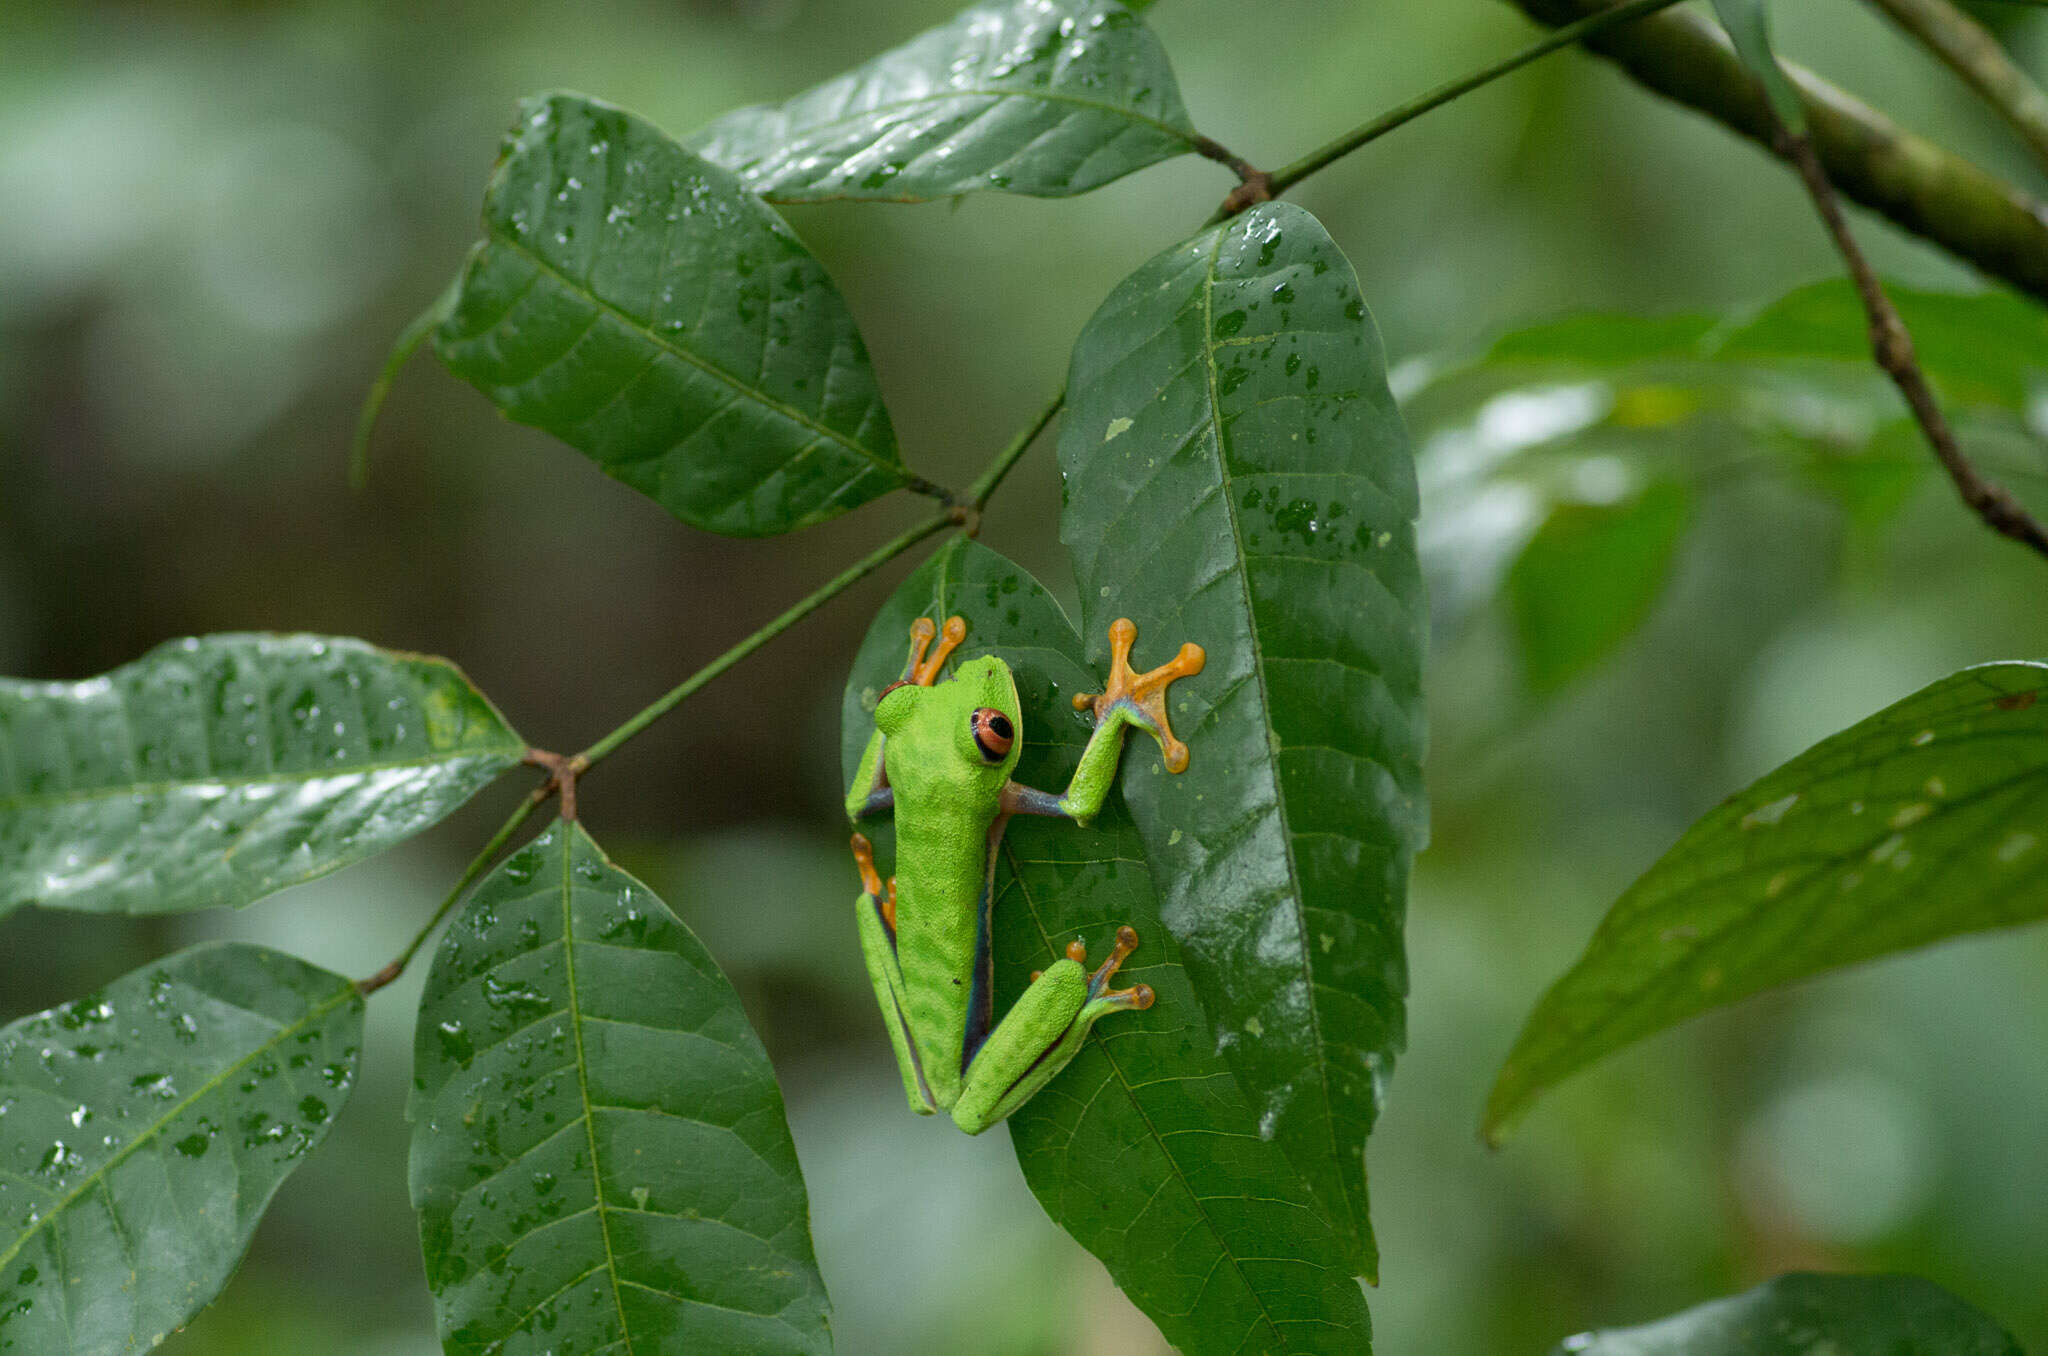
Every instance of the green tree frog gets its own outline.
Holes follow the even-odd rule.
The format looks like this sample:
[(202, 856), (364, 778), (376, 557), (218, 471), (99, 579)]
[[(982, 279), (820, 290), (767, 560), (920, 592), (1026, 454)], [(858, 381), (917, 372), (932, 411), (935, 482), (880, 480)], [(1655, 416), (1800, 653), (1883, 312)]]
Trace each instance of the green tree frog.
[(1137, 675), (1128, 662), (1136, 627), (1126, 618), (1111, 625), (1112, 671), (1104, 693), (1076, 697), (1076, 709), (1094, 708), (1095, 728), (1066, 793), (1056, 796), (1010, 780), (1021, 750), (1021, 707), (1010, 667), (994, 655), (967, 660), (944, 682), (938, 674), (967, 631), (963, 619), (953, 616), (940, 631), (928, 617), (916, 621), (904, 677), (884, 690), (846, 805), (851, 820), (893, 811), (897, 846), (896, 875), (882, 882), (868, 840), (857, 832), (851, 840), (864, 888), (855, 906), (862, 952), (899, 1063), (910, 1108), (921, 1115), (949, 1111), (959, 1128), (974, 1135), (1012, 1114), (1072, 1059), (1092, 1024), (1112, 1011), (1149, 1008), (1155, 995), (1147, 985), (1110, 989), (1115, 972), (1140, 941), (1130, 926), (1121, 927), (1109, 957), (1091, 973), (1079, 938), (1066, 947), (1066, 957), (1038, 974), (1000, 1022), (995, 1021), (990, 931), (995, 857), (1008, 820), (1015, 814), (1064, 816), (1084, 824), (1099, 811), (1112, 785), (1127, 725), (1153, 735), (1172, 773), (1186, 768), (1189, 752), (1168, 727), (1165, 694), (1173, 680), (1201, 672), (1205, 652), (1189, 643), (1165, 666)]

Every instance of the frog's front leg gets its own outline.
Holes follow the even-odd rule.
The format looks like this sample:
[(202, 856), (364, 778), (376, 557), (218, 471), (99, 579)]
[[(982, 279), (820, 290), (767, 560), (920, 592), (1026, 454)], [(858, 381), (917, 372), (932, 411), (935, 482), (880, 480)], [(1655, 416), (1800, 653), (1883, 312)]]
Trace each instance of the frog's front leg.
[(857, 928), (864, 961), (898, 1061), (910, 1109), (927, 1116), (939, 1110), (924, 1075), (921, 1058), (907, 1018), (906, 991), (897, 954), (895, 880), (884, 882), (876, 871), (870, 842), (857, 832), (851, 842), (864, 889), (855, 904)]
[(1078, 940), (1068, 946), (1067, 957), (1037, 975), (971, 1059), (952, 1115), (958, 1127), (974, 1135), (1008, 1117), (1072, 1060), (1093, 1023), (1112, 1011), (1149, 1009), (1154, 1000), (1153, 990), (1143, 983), (1120, 991), (1108, 988), (1111, 979), (1139, 941), (1135, 929), (1120, 927), (1110, 957), (1090, 975), (1085, 969), (1086, 953)]
[(1206, 655), (1201, 646), (1184, 642), (1174, 660), (1141, 674), (1134, 671), (1128, 661), (1137, 630), (1128, 618), (1120, 618), (1108, 628), (1112, 647), (1111, 673), (1102, 694), (1079, 694), (1073, 699), (1076, 709), (1093, 709), (1097, 723), (1065, 794), (1056, 796), (1012, 783), (1004, 791), (1003, 808), (1010, 813), (1066, 816), (1084, 824), (1098, 814), (1114, 781), (1125, 727), (1134, 727), (1151, 735), (1159, 743), (1167, 770), (1177, 774), (1185, 769), (1190, 758), (1187, 746), (1173, 735), (1167, 716), (1166, 694), (1173, 681), (1201, 673)]

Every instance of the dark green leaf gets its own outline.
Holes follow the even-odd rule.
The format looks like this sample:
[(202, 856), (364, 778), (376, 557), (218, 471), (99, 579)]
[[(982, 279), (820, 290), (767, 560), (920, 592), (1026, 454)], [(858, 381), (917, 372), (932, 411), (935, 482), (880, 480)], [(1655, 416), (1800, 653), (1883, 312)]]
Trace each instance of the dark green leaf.
[(1791, 132), (1803, 133), (1806, 127), (1804, 108), (1796, 88), (1775, 56), (1770, 39), (1767, 0), (1713, 0), (1715, 10), (1727, 31), (1743, 64), (1760, 82), (1778, 120)]
[(1198, 139), (1185, 111), (1166, 54), (1151, 31), (1117, 0), (1013, 0), (971, 7), (947, 23), (779, 106), (739, 109), (689, 139), (693, 150), (735, 171), (746, 186), (776, 202), (845, 199), (920, 201), (989, 188), (1040, 197), (1075, 195), (1154, 163), (1189, 152)]
[(121, 977), (99, 992), (0, 1029), (0, 1351), (32, 1356), (146, 1351), (192, 1318), (227, 1283), (276, 1187), (325, 1136), (355, 1080), (363, 1003), (351, 981), (263, 947), (219, 942), (194, 948)]
[(558, 824), (487, 876), (441, 944), (426, 984), (416, 1031), (411, 1184), (442, 1341), (450, 1353), (544, 1350), (755, 1353), (828, 1352), (827, 1303), (808, 1232), (807, 1201), (774, 1076), (729, 984), (696, 940), (658, 897), (610, 863), (580, 826)]
[(1207, 649), (1207, 670), (1174, 686), (1172, 719), (1193, 752), (1186, 772), (1169, 776), (1152, 749), (1127, 759), (1123, 780), (1162, 898), (1162, 912), (1260, 1123), (1287, 1151), (1363, 1261), (1370, 1254), (1362, 1150), (1404, 1033), (1405, 962), (1401, 936), (1410, 858), (1426, 832), (1421, 776), (1423, 600), (1414, 542), (1415, 478), (1401, 421), (1386, 385), (1381, 349), (1350, 265), (1311, 214), (1286, 203), (1266, 203), (1159, 256), (1120, 284), (1084, 329), (1074, 352), (1058, 456), (1066, 479), (1062, 534), (1076, 568), (1090, 656), (1101, 658), (1112, 618), (1136, 620), (1141, 669), (1191, 641)]
[(1795, 1273), (1779, 1277), (1741, 1295), (1707, 1303), (1667, 1319), (1639, 1327), (1582, 1334), (1560, 1343), (1555, 1356), (1857, 1356), (2025, 1356), (2017, 1342), (1991, 1319), (1930, 1281), (1908, 1275), (1854, 1275)]
[[(1177, 1348), (1190, 1354), (1283, 1351), (1369, 1351), (1369, 1321), (1346, 1255), (1279, 1146), (1259, 1136), (1257, 1118), (1223, 1061), (1157, 907), (1138, 838), (1121, 800), (1114, 796), (1091, 826), (1021, 815), (1009, 822), (998, 864), (993, 937), (998, 1011), (1008, 1010), (1034, 970), (1052, 963), (1076, 935), (1099, 957), (1123, 923), (1137, 928), (1142, 942), (1119, 976), (1154, 987), (1154, 1008), (1104, 1018), (1068, 1068), (1009, 1120), (1011, 1136), (1027, 1179), (1049, 1214), (1095, 1254)], [(1013, 667), (1024, 709), (1019, 781), (1045, 789), (1064, 790), (1091, 728), (1070, 697), (1101, 687), (1082, 659), (1082, 644), (1055, 602), (1026, 571), (979, 544), (956, 539), (912, 575), (880, 611), (849, 679), (843, 711), (843, 760), (848, 778), (869, 735), (875, 695), (902, 670), (911, 620), (962, 615), (969, 626), (961, 657), (993, 652)], [(1148, 739), (1127, 738), (1126, 760), (1158, 757)]]
[(1538, 1003), (1498, 1077), (1487, 1107), (1486, 1130), (1496, 1140), (1539, 1093), (1598, 1057), (1690, 1017), (1777, 984), (1964, 933), (2032, 921), (2048, 915), (2048, 709), (2048, 664), (2010, 661), (1962, 670), (1814, 746), (1705, 815), (1615, 903), (1581, 958)]
[(227, 634), (172, 642), (104, 676), (77, 683), (0, 681), (0, 914), (23, 903), (95, 911), (157, 912), (245, 904), (381, 851), (436, 822), (521, 758), (525, 745), (458, 669), (442, 660), (379, 650), (357, 641), (313, 636)]
[(1663, 590), (1691, 511), (1691, 494), (1685, 484), (1661, 479), (1629, 498), (1613, 503), (1567, 503), (1554, 508), (1508, 571), (1507, 591), (1527, 681), (1536, 692), (1552, 692), (1602, 660), (1642, 622)]
[(486, 239), (466, 266), (452, 312), (435, 333), (436, 348), (451, 369), (480, 388), (508, 417), (549, 431), (692, 525), (736, 535), (765, 535), (828, 519), (909, 482), (867, 353), (841, 295), (816, 260), (782, 221), (728, 173), (685, 150), (649, 124), (619, 109), (580, 96), (559, 94), (529, 100), (485, 196)]

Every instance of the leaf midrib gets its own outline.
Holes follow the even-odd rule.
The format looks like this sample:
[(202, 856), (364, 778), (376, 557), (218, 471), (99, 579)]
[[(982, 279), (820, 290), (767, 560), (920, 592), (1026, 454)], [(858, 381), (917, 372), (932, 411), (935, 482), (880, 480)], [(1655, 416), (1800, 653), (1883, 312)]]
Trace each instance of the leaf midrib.
[(339, 764), (326, 771), (309, 770), (230, 777), (200, 777), (154, 782), (130, 782), (58, 793), (0, 797), (0, 812), (35, 809), (140, 795), (168, 797), (183, 789), (219, 786), (230, 790), (263, 785), (297, 785), (329, 778), (434, 766), (499, 756), (517, 756), (524, 748), (515, 737), (510, 743), (497, 747), (384, 762)]
[[(1107, 114), (1156, 129), (1193, 150), (1199, 134), (1130, 108), (1080, 96), (1026, 89), (952, 87), (941, 93), (871, 105), (858, 112), (788, 127), (800, 137), (821, 135), (833, 128), (854, 127), (876, 115), (940, 103), (953, 98), (1027, 99), (1045, 103), (1060, 103)], [(788, 124), (796, 122), (788, 110), (803, 94), (783, 103), (751, 112), (780, 115)], [(774, 152), (779, 156), (791, 155), (792, 149), (786, 142)], [(744, 176), (750, 172), (744, 169), (735, 172)], [(750, 163), (758, 166), (765, 157)]]
[(288, 1026), (280, 1027), (270, 1038), (240, 1059), (219, 1071), (92, 1171), (0, 1255), (0, 1269), (4, 1269), (32, 1237), (63, 1215), (83, 1194), (101, 1182), (144, 1145), (155, 1140), (172, 1121), (262, 1055), (357, 996), (355, 984), (345, 980), (333, 995)]
[[(1225, 426), (1217, 387), (1213, 319), (1213, 295), (1221, 249), (1239, 223), (1219, 228), (1203, 269), (1202, 300), (1202, 365), (1218, 473), (1224, 492), (1220, 495), (1239, 560), (1235, 573), (1247, 623), (1252, 636), (1251, 655), (1262, 720), (1270, 728), (1271, 701), (1256, 613), (1245, 565), (1248, 553), (1234, 500), (1225, 447)], [(1338, 1133), (1336, 1110), (1331, 1094), (1320, 1007), (1316, 1000), (1315, 963), (1308, 944), (1309, 932), (1284, 784), (1269, 743), (1262, 760), (1271, 781), (1287, 869), (1290, 900), (1301, 943), (1300, 973), (1308, 989), (1307, 1028), (1317, 1055), (1315, 1063), (1333, 1162), (1342, 1165), (1345, 1155)], [(1352, 1196), (1340, 1175), (1337, 1183), (1347, 1218), (1352, 1215)], [(1346, 1235), (1358, 1234), (1354, 1217), (1351, 1228), (1340, 1231)]]
[[(837, 444), (901, 483), (907, 478), (907, 469), (899, 457), (890, 461), (875, 450), (789, 406), (698, 355), (663, 339), (643, 321), (596, 293), (590, 286), (572, 277), (535, 249), (501, 231), (494, 221), (490, 234), (497, 245), (529, 261), (534, 267), (597, 310), (618, 320), (655, 348), (674, 357), (811, 434), (820, 439)], [(785, 466), (801, 458), (801, 449), (783, 461)]]
[(597, 1213), (605, 1255), (604, 1266), (628, 1356), (634, 1351), (632, 1332), (624, 1308), (615, 1251), (610, 1234), (609, 1205), (605, 1196), (588, 1082), (581, 1007), (576, 968), (574, 927), (572, 867), (578, 832), (571, 822), (562, 824), (561, 893), (564, 971), (570, 1026), (574, 1036), (578, 1090), (591, 1168), (594, 1206)]

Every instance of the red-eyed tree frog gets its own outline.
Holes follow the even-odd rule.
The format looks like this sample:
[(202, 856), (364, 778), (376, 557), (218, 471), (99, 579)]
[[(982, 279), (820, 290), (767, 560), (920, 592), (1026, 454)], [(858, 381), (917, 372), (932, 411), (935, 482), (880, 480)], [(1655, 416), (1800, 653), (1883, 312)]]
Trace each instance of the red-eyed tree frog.
[(1169, 772), (1184, 770), (1189, 752), (1169, 728), (1164, 695), (1172, 681), (1202, 671), (1204, 650), (1186, 643), (1172, 662), (1140, 675), (1128, 663), (1136, 626), (1122, 618), (1111, 626), (1112, 670), (1105, 692), (1075, 698), (1076, 709), (1093, 709), (1096, 726), (1065, 795), (1052, 795), (1011, 781), (1021, 748), (1021, 711), (1011, 669), (994, 655), (966, 661), (944, 682), (937, 675), (967, 632), (963, 618), (952, 617), (941, 632), (928, 617), (915, 622), (904, 678), (885, 689), (846, 804), (850, 819), (894, 811), (897, 873), (885, 883), (876, 872), (869, 840), (856, 832), (852, 842), (864, 889), (855, 906), (862, 950), (899, 1064), (910, 1108), (921, 1115), (949, 1110), (960, 1129), (974, 1135), (1012, 1114), (1073, 1059), (1092, 1024), (1111, 1011), (1149, 1008), (1155, 997), (1147, 985), (1111, 990), (1109, 981), (1140, 940), (1132, 927), (1121, 927), (1109, 957), (1090, 974), (1079, 938), (1068, 945), (1065, 958), (1039, 973), (999, 1023), (995, 1021), (990, 930), (995, 859), (1008, 819), (1015, 814), (1065, 816), (1083, 824), (1099, 812), (1113, 782), (1127, 725), (1158, 740)]

